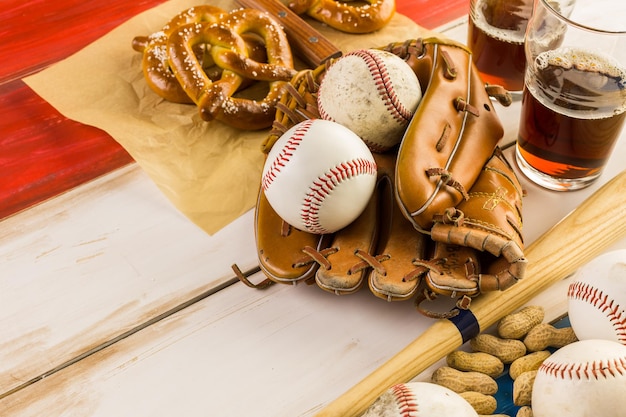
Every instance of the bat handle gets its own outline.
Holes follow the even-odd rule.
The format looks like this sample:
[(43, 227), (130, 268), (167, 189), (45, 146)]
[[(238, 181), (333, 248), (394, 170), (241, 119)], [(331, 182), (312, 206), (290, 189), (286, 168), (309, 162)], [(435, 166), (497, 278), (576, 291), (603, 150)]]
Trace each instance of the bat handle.
[(299, 56), (304, 62), (312, 68), (319, 66), (327, 60), (341, 56), (341, 51), (326, 38), (302, 19), (295, 13), (278, 0), (236, 0), (242, 5), (248, 8), (255, 9), (267, 12), (283, 26), (286, 34), (295, 54)]

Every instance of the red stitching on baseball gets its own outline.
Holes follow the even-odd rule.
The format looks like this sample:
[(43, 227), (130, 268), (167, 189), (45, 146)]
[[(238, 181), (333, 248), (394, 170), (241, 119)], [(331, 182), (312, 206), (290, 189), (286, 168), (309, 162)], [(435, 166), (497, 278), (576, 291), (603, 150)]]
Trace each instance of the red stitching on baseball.
[(376, 175), (376, 165), (374, 161), (360, 158), (341, 163), (317, 178), (309, 189), (304, 199), (300, 215), (301, 219), (308, 230), (314, 233), (324, 234), (329, 232), (320, 224), (319, 213), (322, 205), (324, 201), (340, 183), (350, 178), (361, 174), (370, 175)]
[(331, 121), (336, 122), (336, 120), (327, 113), (325, 109), (321, 106), (318, 105), (318, 111), (320, 115), (321, 120), (322, 119)]
[(261, 182), (263, 190), (267, 190), (283, 167), (287, 164), (300, 144), (313, 123), (313, 119), (308, 119), (300, 124), (299, 126), (288, 139), (287, 142), (276, 157), (263, 177)]
[[(384, 153), (388, 148), (388, 146), (377, 143), (374, 142), (361, 137), (361, 138), (371, 151), (379, 153)], [(334, 118), (327, 113), (323, 107), (319, 107), (320, 118), (326, 120), (336, 122)]]
[(606, 315), (615, 330), (619, 342), (626, 345), (626, 316), (620, 305), (616, 301), (600, 290), (587, 283), (581, 282), (573, 282), (568, 289), (568, 297), (586, 302), (592, 305)]
[(554, 363), (549, 360), (545, 361), (540, 367), (540, 372), (544, 372), (549, 375), (554, 377), (573, 380), (586, 380), (622, 376), (626, 375), (626, 357), (622, 357), (609, 360), (601, 360), (584, 363), (566, 363), (564, 364)]
[(373, 142), (365, 139), (363, 139), (364, 142), (372, 152), (383, 153), (388, 149), (388, 146), (376, 143)]
[(396, 400), (398, 404), (399, 412), (400, 417), (416, 417), (418, 412), (418, 406), (417, 401), (414, 395), (410, 389), (404, 384), (398, 384), (392, 387), (392, 391)]
[(387, 109), (392, 115), (394, 119), (401, 123), (405, 123), (411, 119), (412, 115), (410, 111), (404, 107), (397, 96), (390, 79), (390, 76), (385, 65), (384, 61), (370, 51), (364, 50), (357, 50), (345, 56), (353, 55), (361, 57), (365, 62), (370, 72), (374, 78), (375, 85), (380, 96), (383, 100)]

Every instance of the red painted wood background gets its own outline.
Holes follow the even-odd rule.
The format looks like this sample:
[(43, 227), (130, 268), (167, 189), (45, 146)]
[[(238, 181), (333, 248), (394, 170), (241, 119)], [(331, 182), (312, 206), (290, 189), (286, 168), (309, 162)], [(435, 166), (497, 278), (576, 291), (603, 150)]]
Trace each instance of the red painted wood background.
[[(4, 0), (0, 6), (0, 126), (0, 219), (25, 209), (92, 179), (132, 162), (132, 158), (111, 137), (101, 130), (68, 120), (26, 86), (21, 79), (71, 55), (136, 14), (160, 4), (165, 0), (141, 0), (131, 2), (124, 0)], [(467, 13), (468, 0), (456, 0), (444, 2), (439, 0), (397, 0), (397, 11), (411, 18), (425, 28), (434, 28)]]

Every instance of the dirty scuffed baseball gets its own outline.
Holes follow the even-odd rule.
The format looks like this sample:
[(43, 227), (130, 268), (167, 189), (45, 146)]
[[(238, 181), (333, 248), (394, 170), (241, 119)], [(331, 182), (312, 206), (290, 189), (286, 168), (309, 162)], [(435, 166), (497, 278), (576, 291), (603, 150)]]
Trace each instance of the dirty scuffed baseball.
[(395, 385), (386, 391), (369, 407), (362, 417), (461, 417), (479, 417), (471, 405), (457, 393), (445, 387), (430, 382), (410, 382)]
[(323, 119), (335, 121), (349, 128), (362, 138), (372, 151), (383, 152), (399, 143), (422, 97), (422, 91), (417, 77), (409, 65), (399, 57), (389, 52), (371, 49), (363, 49), (354, 51), (337, 60), (327, 71), (320, 85), (318, 96), (318, 106), (320, 114)]

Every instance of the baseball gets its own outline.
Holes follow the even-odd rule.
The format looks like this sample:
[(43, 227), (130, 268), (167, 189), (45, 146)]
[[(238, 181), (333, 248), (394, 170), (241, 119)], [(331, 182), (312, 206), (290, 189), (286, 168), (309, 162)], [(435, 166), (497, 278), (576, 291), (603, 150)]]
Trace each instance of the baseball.
[(317, 234), (332, 233), (345, 227), (354, 221), (364, 210), (373, 193), (377, 177), (377, 166), (372, 154), (362, 140), (347, 128), (334, 122), (318, 119), (312, 119), (299, 123), (283, 134), (273, 146), (267, 157), (262, 174), (262, 188), (270, 205), (282, 219), (297, 229)]
[(382, 394), (365, 412), (361, 417), (475, 417), (479, 417), (472, 406), (458, 394), (450, 389), (437, 384), (426, 382), (410, 382), (395, 385)]
[(605, 339), (615, 341), (626, 345), (626, 250), (617, 250), (601, 255), (580, 269), (568, 289), (568, 312), (571, 325), (578, 339)]
[(409, 65), (396, 55), (386, 51), (365, 49), (349, 53), (340, 58), (330, 66), (320, 84), (317, 100), (321, 118), (334, 121), (347, 127), (361, 137), (371, 150), (377, 152), (384, 152), (400, 142), (406, 128), (422, 97), (422, 91), (417, 77)]
[(559, 349), (543, 362), (538, 371), (532, 389), (532, 408), (534, 417), (587, 417), (591, 416), (614, 417), (623, 417), (626, 409), (626, 350), (626, 346), (616, 342), (602, 339), (589, 339), (572, 343)]

